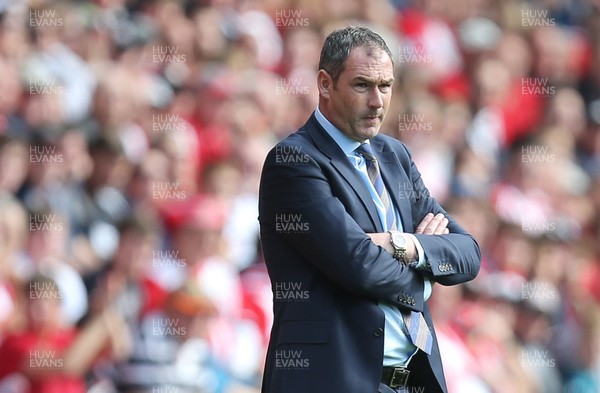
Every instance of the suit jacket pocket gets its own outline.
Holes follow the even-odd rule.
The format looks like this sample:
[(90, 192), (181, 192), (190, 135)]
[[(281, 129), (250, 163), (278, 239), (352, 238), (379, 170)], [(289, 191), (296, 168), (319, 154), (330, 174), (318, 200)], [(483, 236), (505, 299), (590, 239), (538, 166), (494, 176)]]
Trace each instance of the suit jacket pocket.
[(286, 344), (324, 344), (328, 342), (330, 338), (331, 324), (330, 320), (293, 320), (283, 322), (280, 327), (280, 331), (278, 336), (277, 345)]

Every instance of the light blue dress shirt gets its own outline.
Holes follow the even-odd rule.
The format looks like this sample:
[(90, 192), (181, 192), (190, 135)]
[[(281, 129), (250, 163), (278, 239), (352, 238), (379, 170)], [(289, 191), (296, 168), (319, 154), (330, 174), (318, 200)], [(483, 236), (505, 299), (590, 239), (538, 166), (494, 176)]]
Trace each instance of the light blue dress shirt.
[[(383, 366), (405, 366), (416, 351), (416, 347), (407, 335), (407, 329), (402, 316), (398, 308), (392, 305), (380, 302), (379, 307), (384, 311), (385, 317), (384, 350)], [(318, 107), (315, 111), (315, 117), (320, 124), (347, 156), (354, 168), (358, 171), (360, 176), (367, 188), (376, 206), (383, 228), (387, 228), (385, 207), (369, 178), (366, 165), (366, 160), (355, 150), (360, 146), (360, 142), (354, 140), (343, 133), (327, 120)], [(415, 236), (411, 235), (419, 255), (418, 266), (422, 266), (426, 260), (422, 246)], [(430, 280), (424, 279), (424, 293), (425, 301), (429, 298), (432, 289)], [(403, 231), (398, 209), (392, 204), (392, 208), (396, 217), (397, 229)]]

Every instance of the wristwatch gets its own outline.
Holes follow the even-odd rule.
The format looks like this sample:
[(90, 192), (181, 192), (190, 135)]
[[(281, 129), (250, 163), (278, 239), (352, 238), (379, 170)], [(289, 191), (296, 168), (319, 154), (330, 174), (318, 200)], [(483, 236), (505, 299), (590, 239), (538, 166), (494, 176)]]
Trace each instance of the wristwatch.
[(393, 255), (395, 259), (404, 264), (408, 263), (407, 262), (407, 257), (406, 252), (407, 242), (403, 235), (399, 231), (395, 230), (389, 230), (388, 232), (390, 233), (391, 239), (390, 243), (394, 249), (394, 253)]

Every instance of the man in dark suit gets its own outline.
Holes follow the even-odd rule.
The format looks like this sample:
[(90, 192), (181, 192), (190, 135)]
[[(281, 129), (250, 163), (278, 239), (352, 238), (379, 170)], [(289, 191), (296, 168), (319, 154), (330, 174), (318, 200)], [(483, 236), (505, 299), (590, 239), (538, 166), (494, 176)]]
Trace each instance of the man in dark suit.
[(453, 285), (469, 281), (477, 275), (480, 265), (480, 252), (476, 241), (457, 224), (429, 194), (404, 144), (378, 132), (390, 103), (394, 72), (391, 52), (381, 37), (367, 28), (349, 27), (332, 32), (327, 38), (322, 49), (318, 75), (319, 105), (303, 127), (277, 145), (268, 155), (262, 173), (259, 198), (259, 215), (262, 245), (274, 296), (274, 321), (267, 355), (262, 393), (332, 393), (447, 392), (434, 328), (426, 301), (434, 283)]

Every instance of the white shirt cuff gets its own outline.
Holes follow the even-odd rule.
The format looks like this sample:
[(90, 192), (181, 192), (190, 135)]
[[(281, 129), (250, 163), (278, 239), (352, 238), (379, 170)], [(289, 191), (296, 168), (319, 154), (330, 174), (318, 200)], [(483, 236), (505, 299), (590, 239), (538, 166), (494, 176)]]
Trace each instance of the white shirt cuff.
[[(417, 249), (418, 259), (416, 267), (419, 268), (424, 268), (426, 261), (425, 254), (422, 246), (417, 238), (412, 234), (407, 234), (412, 238), (416, 248)], [(424, 300), (427, 301), (431, 295), (432, 291), (432, 283), (428, 278), (424, 277)]]

